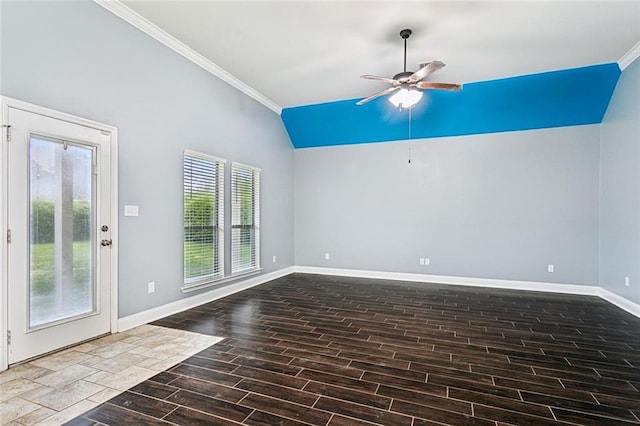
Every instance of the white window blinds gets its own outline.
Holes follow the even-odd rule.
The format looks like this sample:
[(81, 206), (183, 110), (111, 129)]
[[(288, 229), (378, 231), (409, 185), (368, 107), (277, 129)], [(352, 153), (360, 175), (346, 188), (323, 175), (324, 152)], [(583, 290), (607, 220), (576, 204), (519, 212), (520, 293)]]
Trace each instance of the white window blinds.
[(231, 241), (232, 274), (247, 272), (260, 268), (259, 243), (260, 217), (260, 169), (233, 162), (231, 169), (232, 236)]
[(183, 203), (184, 231), (183, 235), (184, 249), (184, 275), (185, 287), (195, 283), (217, 279), (224, 277), (224, 238), (223, 233), (224, 215), (224, 160), (187, 150), (184, 154), (183, 165), (184, 198)]

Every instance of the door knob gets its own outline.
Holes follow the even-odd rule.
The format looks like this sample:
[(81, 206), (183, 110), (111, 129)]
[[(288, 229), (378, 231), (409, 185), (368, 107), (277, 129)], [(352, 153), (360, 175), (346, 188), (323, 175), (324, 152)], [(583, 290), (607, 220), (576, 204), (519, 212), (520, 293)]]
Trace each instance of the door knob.
[(103, 239), (101, 242), (101, 246), (108, 246), (112, 245), (112, 240), (110, 239)]

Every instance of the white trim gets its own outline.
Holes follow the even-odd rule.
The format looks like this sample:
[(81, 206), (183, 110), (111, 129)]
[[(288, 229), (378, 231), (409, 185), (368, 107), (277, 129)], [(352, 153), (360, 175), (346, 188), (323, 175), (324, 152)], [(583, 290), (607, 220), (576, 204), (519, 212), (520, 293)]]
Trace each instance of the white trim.
[(603, 299), (609, 302), (630, 313), (635, 316), (640, 318), (640, 305), (599, 286), (598, 296)]
[(28, 112), (54, 118), (58, 120), (64, 121), (101, 131), (106, 131), (112, 134), (117, 134), (117, 127), (102, 123), (89, 119), (77, 116), (38, 105), (5, 96), (0, 96), (3, 105)]
[(262, 269), (252, 269), (252, 270), (228, 276), (213, 280), (206, 280), (198, 282), (193, 283), (188, 285), (183, 285), (180, 289), (182, 293), (187, 293), (195, 291), (204, 289), (209, 287), (218, 286), (227, 282), (233, 281), (242, 278), (261, 273)]
[[(2, 271), (0, 281), (0, 371), (8, 369), (8, 350), (6, 337), (8, 328), (8, 276), (7, 239), (3, 236), (8, 228), (7, 215), (7, 202), (8, 192), (7, 181), (8, 177), (7, 156), (7, 128), (2, 127), (0, 130), (2, 134), (0, 138), (0, 216), (1, 214), (0, 222), (2, 239), (0, 237), (0, 270)], [(8, 124), (8, 105), (7, 98), (0, 96), (1, 106), (2, 109), (0, 122), (3, 126)]]
[[(240, 275), (261, 269), (260, 256), (260, 221), (261, 217), (260, 190), (261, 169), (256, 167), (237, 162), (233, 162), (231, 168), (231, 175), (230, 186), (231, 196), (230, 200), (231, 208), (231, 231), (230, 235), (231, 249), (231, 276)], [(243, 245), (236, 235), (234, 238), (234, 227), (242, 226), (242, 206), (238, 196), (240, 186), (245, 189), (250, 186), (253, 201), (251, 206), (252, 222), (252, 228), (254, 232), (252, 244), (253, 252), (252, 258), (254, 263), (248, 267), (235, 269), (239, 267), (238, 261), (242, 251), (238, 244)], [(241, 222), (235, 223), (238, 219)]]
[(219, 162), (223, 164), (226, 164), (227, 160), (222, 158), (189, 149), (185, 149), (183, 152), (183, 156), (189, 156), (194, 157), (208, 161)]
[(227, 286), (189, 297), (144, 311), (124, 317), (119, 319), (118, 324), (119, 331), (124, 331), (159, 319), (177, 313), (193, 308), (267, 282), (290, 274), (295, 272), (294, 267), (289, 267), (252, 278)]
[(186, 45), (174, 37), (126, 6), (118, 0), (92, 0), (97, 4), (147, 34), (153, 38), (220, 79), (262, 104), (276, 113), (280, 115), (283, 108), (259, 92)]
[(553, 293), (562, 293), (584, 295), (599, 295), (599, 287), (595, 286), (571, 284), (561, 284), (541, 282), (494, 279), (448, 276), (393, 272), (376, 271), (345, 269), (317, 267), (303, 267), (299, 266), (295, 268), (295, 272), (314, 274), (355, 277), (362, 278), (381, 279), (444, 284), (507, 289), (534, 291)]
[(510, 280), (476, 278), (376, 271), (302, 266), (292, 266), (283, 269), (193, 296), (145, 311), (128, 316), (120, 319), (118, 324), (120, 332), (126, 330), (225, 297), (244, 290), (293, 273), (301, 273), (390, 280), (458, 285), (544, 292), (582, 295), (597, 296), (623, 309), (636, 316), (640, 317), (640, 305), (630, 301), (598, 286)]
[(111, 195), (111, 219), (110, 217), (112, 242), (111, 252), (111, 334), (118, 332), (118, 319), (119, 265), (118, 261), (119, 257), (119, 209), (118, 186), (119, 181), (118, 176), (119, 165), (118, 164), (118, 128), (112, 125), (111, 130)]
[(632, 48), (623, 55), (618, 62), (619, 66), (622, 72), (637, 59), (640, 57), (640, 41), (635, 44)]
[[(92, 0), (97, 4), (155, 39), (213, 75), (219, 78), (270, 109), (280, 115), (283, 108), (253, 88), (189, 47), (136, 12), (126, 6), (118, 0)], [(622, 71), (637, 59), (640, 55), (640, 41), (618, 60), (618, 65)]]
[(471, 286), (532, 291), (597, 296), (640, 318), (640, 305), (599, 286), (593, 285), (564, 284), (540, 282), (493, 279), (462, 277), (418, 274), (408, 273), (361, 270), (303, 266), (295, 266), (293, 272), (313, 274), (341, 276), (364, 278), (393, 280)]
[(242, 168), (249, 169), (255, 172), (261, 172), (261, 168), (260, 168), (242, 163), (234, 161), (232, 163), (232, 167), (238, 167)]
[[(118, 235), (118, 133), (117, 127), (73, 115), (5, 96), (0, 96), (0, 103), (2, 107), (2, 124), (7, 124), (9, 107), (71, 123), (110, 133), (111, 161), (111, 233), (113, 241), (111, 248), (111, 290), (110, 329), (111, 333), (117, 333), (118, 315), (118, 248), (119, 244)], [(2, 236), (0, 246), (0, 263), (3, 272), (0, 280), (2, 300), (0, 307), (0, 372), (8, 368), (8, 356), (5, 336), (7, 335), (8, 290), (7, 273), (8, 266), (6, 237)], [(6, 198), (8, 194), (7, 189), (7, 158), (6, 153), (7, 147), (6, 132), (2, 131), (2, 146), (0, 150), (0, 164), (2, 169), (0, 195), (0, 204), (2, 235), (6, 232), (7, 224)]]
[[(183, 251), (183, 284), (181, 291), (196, 289), (214, 285), (225, 278), (225, 225), (225, 188), (226, 160), (196, 151), (185, 149), (183, 155), (183, 173), (190, 171), (189, 177), (183, 174), (183, 197), (194, 192), (194, 182), (208, 185), (207, 195), (214, 196), (213, 202), (216, 206), (215, 228), (218, 228), (217, 241), (218, 248), (214, 262), (214, 269), (211, 274), (188, 278), (187, 265), (185, 261), (186, 251)], [(193, 161), (203, 162), (215, 170), (212, 174), (201, 171), (202, 164), (194, 166)], [(183, 217), (186, 221), (186, 205), (183, 204)], [(196, 170), (195, 177), (190, 175), (194, 173), (193, 166)], [(209, 185), (213, 185), (214, 189), (213, 194)], [(186, 234), (183, 231), (183, 239)]]

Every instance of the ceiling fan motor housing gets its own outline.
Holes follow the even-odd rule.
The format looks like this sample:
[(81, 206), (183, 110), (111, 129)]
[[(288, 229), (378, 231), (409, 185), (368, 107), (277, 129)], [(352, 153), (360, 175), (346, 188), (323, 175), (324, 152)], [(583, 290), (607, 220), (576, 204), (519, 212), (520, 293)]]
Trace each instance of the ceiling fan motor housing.
[(393, 79), (396, 80), (407, 79), (414, 73), (411, 71), (403, 71), (405, 72), (401, 72), (393, 76)]
[(412, 34), (412, 30), (410, 29), (404, 29), (400, 31), (400, 35), (402, 38), (403, 39), (407, 39)]

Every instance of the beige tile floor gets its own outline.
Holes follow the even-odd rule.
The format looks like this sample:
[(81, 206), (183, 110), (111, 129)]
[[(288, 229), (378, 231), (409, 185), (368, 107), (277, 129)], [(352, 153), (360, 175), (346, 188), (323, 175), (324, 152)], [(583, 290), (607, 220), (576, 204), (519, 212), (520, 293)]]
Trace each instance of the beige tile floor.
[(58, 425), (75, 417), (198, 352), (223, 339), (216, 337), (150, 325), (144, 325), (134, 329), (100, 338), (15, 367), (0, 373), (0, 425)]

